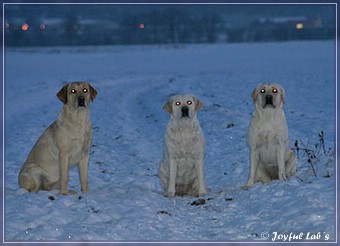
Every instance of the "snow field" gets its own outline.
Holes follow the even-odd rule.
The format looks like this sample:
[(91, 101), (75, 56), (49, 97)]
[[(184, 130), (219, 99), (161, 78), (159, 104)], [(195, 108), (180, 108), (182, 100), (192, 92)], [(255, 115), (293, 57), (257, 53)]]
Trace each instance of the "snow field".
[[(285, 182), (274, 181), (268, 185), (257, 184), (248, 191), (241, 189), (247, 179), (249, 167), (246, 134), (253, 109), (253, 105), (250, 95), (258, 82), (277, 81), (286, 89), (286, 102), (285, 109), (292, 147), (296, 139), (312, 145), (318, 141), (318, 134), (322, 129), (325, 133), (326, 146), (334, 148), (334, 112), (335, 108), (334, 43), (327, 41), (250, 44), (189, 45), (181, 47), (157, 46), (58, 48), (5, 50), (6, 105), (5, 138), (6, 149), (5, 178), (5, 241), (59, 241), (64, 242), (99, 241), (262, 241), (263, 232), (269, 233), (269, 242), (275, 233), (318, 233), (330, 235), (330, 240), (334, 240), (335, 194), (335, 165), (334, 156), (320, 156), (317, 160), (318, 178), (311, 177), (311, 167), (302, 152), (298, 167), (298, 175)], [(66, 81), (88, 80), (99, 93), (91, 106), (93, 133), (89, 172), (89, 193), (81, 194), (77, 169), (73, 168), (70, 172), (69, 189), (79, 191), (75, 195), (60, 196), (57, 191), (41, 191), (37, 193), (30, 193), (18, 188), (17, 175), (31, 148), (45, 128), (54, 121), (62, 105), (55, 95)], [(207, 142), (205, 162), (206, 181), (209, 192), (204, 199), (205, 204), (195, 205), (199, 198), (185, 197), (165, 198), (157, 176), (158, 164), (162, 157), (163, 135), (169, 116), (161, 107), (173, 93), (192, 93), (205, 104), (197, 114)], [(329, 160), (328, 170), (330, 177), (324, 177), (326, 168), (324, 163)]]

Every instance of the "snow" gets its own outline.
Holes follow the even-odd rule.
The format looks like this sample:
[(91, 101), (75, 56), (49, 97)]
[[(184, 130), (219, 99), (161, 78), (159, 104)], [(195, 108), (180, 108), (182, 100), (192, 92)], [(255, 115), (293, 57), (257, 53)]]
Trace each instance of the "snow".
[[(336, 239), (335, 180), (336, 176), (334, 148), (335, 142), (335, 43), (330, 41), (308, 42), (159, 46), (72, 47), (38, 48), (6, 48), (5, 53), (5, 158), (4, 173), (5, 183), (4, 242), (33, 242), (42, 241), (65, 242), (166, 242), (171, 241), (202, 242), (282, 242), (285, 235), (301, 235), (305, 243)], [(49, 124), (54, 121), (62, 105), (55, 95), (66, 82), (88, 80), (99, 93), (91, 106), (91, 116), (93, 127), (93, 145), (91, 149), (89, 173), (89, 193), (81, 194), (77, 168), (71, 169), (69, 187), (79, 193), (63, 196), (56, 191), (40, 191), (36, 193), (29, 193), (18, 187), (17, 175), (34, 143)], [(246, 134), (254, 107), (250, 95), (257, 83), (275, 80), (284, 86), (286, 93), (285, 109), (290, 135), (291, 147), (296, 140), (316, 150), (320, 131), (324, 132), (326, 149), (331, 148), (330, 153), (319, 152), (313, 161), (317, 169), (317, 177), (313, 176), (312, 170), (306, 154), (300, 150), (297, 176), (285, 181), (274, 181), (267, 185), (257, 184), (249, 190), (241, 189), (248, 177), (249, 163)], [(157, 174), (158, 165), (162, 157), (163, 135), (169, 116), (161, 107), (173, 93), (192, 93), (205, 104), (197, 114), (207, 142), (205, 162), (206, 181), (209, 192), (201, 201), (194, 197), (165, 198)]]

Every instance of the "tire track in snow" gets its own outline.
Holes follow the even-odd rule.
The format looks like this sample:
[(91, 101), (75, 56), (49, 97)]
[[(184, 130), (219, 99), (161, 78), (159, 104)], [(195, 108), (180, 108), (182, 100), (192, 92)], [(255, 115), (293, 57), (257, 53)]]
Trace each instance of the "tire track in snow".
[[(156, 177), (159, 163), (162, 154), (163, 132), (163, 123), (159, 115), (163, 114), (160, 101), (162, 96), (161, 89), (163, 85), (162, 81), (168, 81), (163, 77), (139, 77), (137, 78), (122, 78), (118, 80), (110, 80), (97, 83), (99, 97), (95, 101), (92, 109), (93, 115), (92, 121), (94, 130), (92, 162), (97, 170), (103, 173), (106, 178), (127, 190), (136, 185), (159, 192), (158, 178)], [(103, 182), (101, 186), (106, 186)], [(95, 121), (98, 117), (98, 123)]]

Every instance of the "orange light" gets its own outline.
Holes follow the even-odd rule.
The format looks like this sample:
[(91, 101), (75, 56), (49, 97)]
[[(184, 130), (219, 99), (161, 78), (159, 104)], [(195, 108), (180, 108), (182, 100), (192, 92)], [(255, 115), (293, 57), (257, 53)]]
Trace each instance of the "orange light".
[(45, 30), (46, 29), (46, 25), (45, 24), (41, 24), (40, 27), (41, 30)]
[(26, 24), (23, 24), (21, 28), (23, 32), (24, 31), (27, 31), (29, 27), (29, 25), (25, 23)]
[(145, 26), (142, 22), (140, 25), (139, 23), (139, 28), (142, 29), (146, 28), (145, 27)]
[(303, 23), (297, 23), (296, 25), (296, 29), (303, 29), (304, 27)]

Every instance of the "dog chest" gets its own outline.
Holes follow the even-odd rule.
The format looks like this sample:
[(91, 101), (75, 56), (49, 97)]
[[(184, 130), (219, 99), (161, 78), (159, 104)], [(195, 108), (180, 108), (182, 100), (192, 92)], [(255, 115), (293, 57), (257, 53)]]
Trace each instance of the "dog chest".
[(270, 150), (270, 151), (274, 149), (279, 145), (281, 140), (279, 135), (280, 135), (278, 131), (272, 130), (259, 130), (255, 136), (253, 137), (256, 139), (256, 143), (255, 145), (258, 149), (265, 150)]
[(263, 145), (258, 147), (259, 152), (258, 150), (260, 160), (268, 165), (272, 165), (273, 166), (277, 165), (277, 152), (278, 150), (276, 145), (266, 145), (268, 146)]
[(87, 152), (88, 154), (89, 146), (90, 142), (84, 133), (80, 135), (76, 134), (70, 134), (57, 142), (60, 147), (60, 154), (68, 155), (67, 156), (67, 157), (69, 168), (78, 163), (83, 157), (86, 153)]
[(268, 131), (258, 131), (258, 135), (255, 135), (256, 143), (251, 146), (255, 146), (255, 151), (257, 151), (262, 162), (267, 163), (267, 165), (271, 165), (273, 166), (277, 165), (278, 151), (281, 149), (286, 147), (287, 143), (287, 138), (283, 137), (280, 131), (270, 130), (266, 130)]
[(71, 141), (71, 145), (69, 147), (69, 163), (71, 166), (79, 162), (84, 154), (84, 147), (85, 149), (84, 143), (85, 145), (84, 139), (74, 139)]
[(191, 178), (195, 178), (197, 175), (196, 168), (198, 160), (197, 158), (183, 158), (179, 159), (176, 159), (177, 165), (177, 177), (180, 178), (184, 177)]
[(202, 133), (199, 128), (186, 128), (176, 129), (170, 128), (167, 132), (165, 137), (166, 139), (165, 143), (167, 148), (171, 149), (170, 151), (174, 157), (185, 158), (191, 157), (194, 158), (199, 153), (204, 153), (204, 141)]

